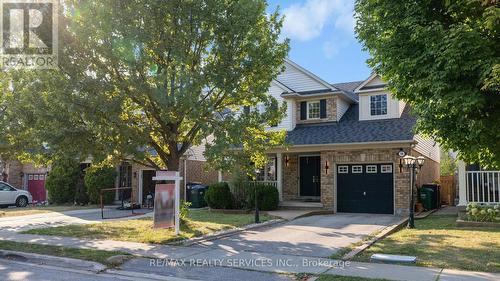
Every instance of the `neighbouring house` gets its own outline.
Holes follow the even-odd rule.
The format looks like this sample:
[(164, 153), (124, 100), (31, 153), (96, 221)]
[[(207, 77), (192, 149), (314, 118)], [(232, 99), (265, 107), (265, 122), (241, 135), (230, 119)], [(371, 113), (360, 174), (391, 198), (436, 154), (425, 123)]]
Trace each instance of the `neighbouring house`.
[[(131, 160), (124, 161), (116, 167), (118, 175), (115, 184), (115, 188), (126, 187), (132, 189), (124, 194), (124, 198), (138, 204), (142, 204), (146, 202), (146, 197), (150, 192), (154, 192), (155, 182), (152, 180), (156, 172), (156, 169), (138, 164)], [(205, 150), (205, 143), (193, 146), (181, 157), (179, 165), (179, 171), (182, 178), (181, 183), (181, 198), (187, 199), (185, 191), (186, 184), (193, 183), (208, 185), (219, 181), (219, 172), (210, 168), (206, 163), (206, 159), (203, 154)], [(116, 191), (116, 200), (120, 200), (120, 192)]]
[(458, 161), (458, 184), (459, 188), (458, 192), (459, 196), (459, 201), (458, 206), (464, 206), (468, 203), (495, 204), (500, 204), (500, 171), (484, 169), (479, 164), (467, 164), (462, 161)]
[(269, 182), (278, 188), (282, 206), (307, 206), (324, 208), (339, 212), (401, 214), (407, 213), (409, 204), (409, 172), (399, 169), (400, 159), (397, 153), (402, 150), (414, 156), (424, 156), (426, 161), (417, 178), (418, 185), (439, 179), (439, 146), (434, 140), (425, 138), (413, 132), (417, 117), (411, 115), (409, 106), (393, 97), (377, 74), (373, 74), (364, 81), (330, 84), (288, 59), (285, 64), (285, 70), (270, 84), (269, 93), (279, 101), (285, 101), (287, 105), (287, 115), (278, 126), (269, 128), (271, 130), (287, 130), (286, 140), (289, 146), (269, 151), (269, 162), (266, 168), (258, 174), (258, 181)]
[[(38, 167), (30, 163), (22, 163), (16, 160), (12, 160), (10, 161), (5, 161), (0, 169), (0, 175), (4, 174), (8, 183), (17, 188), (27, 190), (33, 195), (33, 202), (42, 202), (47, 201), (47, 192), (45, 188), (45, 183), (46, 177), (50, 170), (50, 168), (44, 167)], [(0, 180), (2, 180), (2, 176), (0, 176)]]
[[(115, 188), (123, 187), (132, 189), (123, 192), (123, 196), (124, 200), (133, 202), (139, 204), (145, 203), (145, 198), (149, 192), (154, 192), (154, 188), (155, 184), (152, 179), (155, 175), (155, 169), (138, 164), (131, 160), (121, 162), (116, 166), (117, 176), (115, 182)], [(22, 163), (16, 160), (6, 162), (0, 170), (0, 180), (2, 179), (1, 174), (5, 173), (8, 182), (14, 186), (29, 191), (33, 196), (33, 202), (43, 202), (49, 200), (47, 192), (45, 188), (45, 181), (50, 171), (50, 167), (36, 167), (30, 163)], [(183, 179), (181, 182), (181, 197), (185, 199), (185, 186), (189, 183), (197, 183), (208, 185), (218, 181), (219, 179), (219, 173), (206, 165), (206, 160), (203, 154), (205, 149), (205, 143), (191, 147), (180, 160), (179, 171)], [(81, 169), (83, 170), (91, 164), (91, 160), (81, 162)], [(116, 191), (115, 200), (120, 201), (122, 195), (121, 191)]]

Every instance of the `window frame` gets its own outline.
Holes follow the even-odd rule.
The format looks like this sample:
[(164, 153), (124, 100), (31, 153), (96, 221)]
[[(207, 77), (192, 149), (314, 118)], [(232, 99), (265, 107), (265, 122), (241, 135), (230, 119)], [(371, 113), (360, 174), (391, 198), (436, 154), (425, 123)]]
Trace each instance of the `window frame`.
[[(340, 174), (348, 174), (349, 172), (349, 166), (345, 165), (339, 165), (337, 169), (337, 172)], [(345, 171), (344, 169), (345, 167)]]
[[(393, 165), (387, 164), (385, 165), (381, 165), (380, 172), (383, 173), (393, 173)], [(386, 170), (387, 166), (390, 169)]]
[[(388, 115), (388, 95), (386, 94), (376, 94), (374, 95), (370, 95), (370, 116), (384, 116)], [(381, 99), (379, 100), (375, 100), (380, 97)], [(380, 108), (377, 108), (378, 105), (380, 105)], [(382, 97), (386, 99), (384, 101)], [(383, 105), (385, 105), (385, 108), (383, 108)]]
[[(366, 173), (372, 173), (370, 174), (378, 173), (378, 170), (377, 165), (366, 165)], [(373, 168), (374, 168), (374, 170), (369, 170)]]
[[(307, 116), (306, 120), (317, 120), (321, 119), (321, 104), (320, 100), (316, 100), (312, 101), (307, 101), (306, 104), (306, 113), (307, 111), (306, 118)], [(317, 116), (319, 117), (310, 117), (310, 105), (314, 105), (312, 104), (317, 104)]]
[[(354, 174), (362, 174), (363, 172), (363, 165), (353, 165), (351, 169), (351, 172)], [(358, 170), (357, 172), (357, 168), (360, 168), (359, 172)]]

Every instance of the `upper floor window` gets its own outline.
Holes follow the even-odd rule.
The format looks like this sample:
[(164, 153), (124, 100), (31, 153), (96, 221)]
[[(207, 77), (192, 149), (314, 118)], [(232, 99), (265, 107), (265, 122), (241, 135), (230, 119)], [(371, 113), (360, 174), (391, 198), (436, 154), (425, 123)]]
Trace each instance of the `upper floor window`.
[(372, 116), (377, 115), (386, 115), (387, 113), (387, 96), (386, 94), (382, 94), (380, 95), (376, 95), (370, 96), (370, 113)]
[(307, 102), (307, 119), (319, 119), (320, 117), (320, 101), (310, 101), (312, 102)]

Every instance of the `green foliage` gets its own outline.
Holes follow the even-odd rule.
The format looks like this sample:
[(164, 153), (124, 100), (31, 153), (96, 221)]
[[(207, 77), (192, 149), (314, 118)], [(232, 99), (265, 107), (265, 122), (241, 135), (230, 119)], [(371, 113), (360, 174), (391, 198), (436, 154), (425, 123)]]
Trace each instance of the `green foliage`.
[(76, 191), (76, 187), (81, 176), (81, 172), (79, 166), (79, 162), (74, 159), (68, 158), (58, 158), (53, 162), (51, 170), (46, 180), (45, 187), (48, 192), (49, 201), (56, 204), (65, 203), (73, 203), (75, 198)]
[(500, 222), (500, 205), (482, 205), (475, 203), (469, 203), (466, 208), (467, 213), (466, 214), (466, 218), (471, 221), (488, 222)]
[(499, 132), (500, 112), (500, 7), (497, 1), (464, 0), (452, 1), (425, 1), (357, 0), (355, 8), (357, 19), (356, 30), (358, 37), (370, 53), (369, 65), (388, 82), (389, 87), (396, 97), (407, 102), (419, 117), (417, 130), (423, 134), (434, 137), (444, 148), (460, 152), (460, 157), (471, 163), (480, 162), (484, 167), (493, 166), (500, 167), (500, 136)]
[(232, 169), (231, 174), (231, 180), (229, 184), (231, 192), (233, 196), (234, 201), (233, 202), (233, 207), (236, 209), (241, 209), (245, 208), (247, 204), (248, 194), (249, 190), (247, 184), (249, 178), (245, 172), (237, 166)]
[(249, 190), (248, 195), (248, 208), (255, 208), (255, 187), (257, 194), (259, 209), (261, 210), (266, 211), (276, 210), (278, 208), (279, 200), (279, 193), (276, 187), (266, 184), (249, 184), (248, 187)]
[[(100, 190), (108, 188), (114, 188), (117, 174), (116, 170), (112, 167), (106, 166), (102, 166), (94, 165), (96, 166), (91, 166), (84, 171), (86, 171), (84, 179), (88, 197), (90, 202), (94, 204), (100, 204)], [(112, 203), (115, 197), (115, 192), (103, 192), (103, 200), (104, 204)]]
[(450, 175), (454, 175), (456, 170), (457, 166), (456, 160), (450, 156), (450, 154), (446, 151), (441, 151), (440, 171), (441, 175), (445, 176)]
[(192, 204), (189, 202), (182, 200), (180, 206), (180, 220), (184, 222), (188, 219), (189, 215), (190, 209), (189, 209)]
[(231, 209), (232, 207), (233, 200), (231, 192), (228, 183), (224, 182), (220, 182), (222, 183), (217, 183), (209, 186), (208, 190), (205, 193), (205, 200), (210, 208), (217, 209)]
[[(265, 131), (266, 125), (276, 123), (284, 117), (285, 105), (267, 94), (270, 83), (282, 70), (289, 47), (288, 40), (282, 41), (279, 36), (283, 21), (277, 12), (268, 13), (265, 0), (239, 1), (109, 1), (88, 1), (83, 6), (80, 0), (63, 0), (59, 28), (59, 69), (48, 71), (12, 71), (0, 73), (0, 122), (3, 129), (0, 142), (6, 142), (10, 150), (27, 153), (30, 159), (49, 158), (52, 152), (75, 153), (83, 158), (92, 155), (95, 163), (112, 156), (116, 159), (133, 156), (134, 160), (149, 166), (178, 170), (179, 158), (193, 145), (200, 145), (207, 137), (216, 136), (208, 157), (215, 169), (230, 166), (235, 155), (228, 150), (231, 146), (243, 144), (242, 154), (259, 164), (266, 149), (283, 143), (285, 133)], [(262, 103), (268, 110), (240, 116), (239, 111), (244, 106), (255, 106)], [(149, 149), (138, 150), (138, 148), (151, 147), (158, 153), (152, 153)], [(43, 147), (51, 147), (47, 154)]]

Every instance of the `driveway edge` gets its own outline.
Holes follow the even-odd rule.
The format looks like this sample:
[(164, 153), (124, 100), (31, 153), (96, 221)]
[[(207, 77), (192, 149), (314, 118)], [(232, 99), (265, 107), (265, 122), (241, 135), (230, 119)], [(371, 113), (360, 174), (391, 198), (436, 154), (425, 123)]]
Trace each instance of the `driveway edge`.
[(401, 228), (401, 227), (407, 223), (408, 219), (409, 218), (404, 218), (396, 223), (383, 229), (382, 231), (378, 232), (375, 236), (370, 239), (367, 240), (362, 244), (356, 247), (346, 254), (340, 259), (344, 260), (350, 260), (357, 255), (378, 241), (395, 232)]

